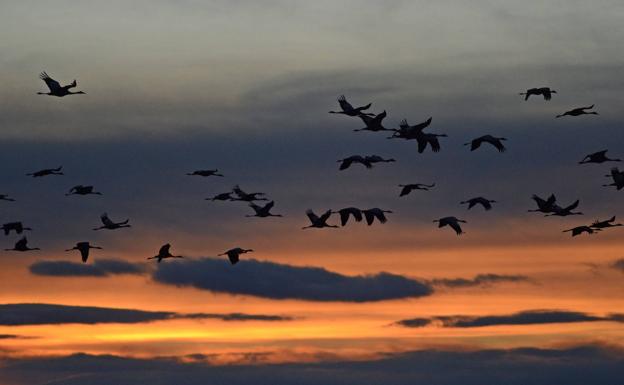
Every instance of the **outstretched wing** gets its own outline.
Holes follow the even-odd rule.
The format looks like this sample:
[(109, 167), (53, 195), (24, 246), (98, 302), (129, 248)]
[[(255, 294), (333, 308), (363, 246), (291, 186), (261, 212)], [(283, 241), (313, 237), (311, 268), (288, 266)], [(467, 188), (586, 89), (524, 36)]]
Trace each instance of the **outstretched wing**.
[(457, 235), (461, 235), (463, 232), (458, 222), (454, 221), (449, 221), (447, 224), (455, 231)]
[(349, 112), (354, 110), (353, 106), (347, 101), (345, 96), (343, 95), (341, 95), (338, 99), (339, 104), (341, 108), (344, 112)]
[(44, 81), (52, 93), (58, 91), (62, 88), (58, 82), (50, 77), (49, 76), (45, 71), (40, 74), (40, 78)]
[(433, 152), (439, 152), (441, 148), (437, 136), (433, 135), (428, 135), (427, 140), (431, 147)]
[(161, 247), (158, 254), (161, 255), (165, 255), (169, 254), (170, 246), (170, 244), (168, 243), (162, 246)]
[(563, 210), (568, 211), (569, 211), (573, 210), (578, 207), (579, 203), (579, 200), (576, 200), (575, 202), (568, 206)]
[(17, 241), (15, 245), (15, 249), (18, 249), (27, 247), (27, 242), (28, 242), (26, 237), (24, 237)]
[(103, 213), (100, 218), (101, 218), (101, 222), (106, 226), (114, 226), (114, 222), (108, 217), (107, 213)]
[(311, 222), (314, 223), (318, 222), (319, 221), (319, 217), (311, 210), (309, 208), (306, 212), (306, 214)]
[(275, 204), (274, 201), (271, 201), (267, 203), (263, 208), (265, 210), (270, 211), (274, 205)]
[(380, 210), (378, 211), (373, 212), (373, 214), (378, 220), (382, 224), (387, 222), (387, 219), (383, 211)]
[(332, 211), (331, 210), (327, 210), (319, 219), (324, 223), (328, 220), (332, 213)]

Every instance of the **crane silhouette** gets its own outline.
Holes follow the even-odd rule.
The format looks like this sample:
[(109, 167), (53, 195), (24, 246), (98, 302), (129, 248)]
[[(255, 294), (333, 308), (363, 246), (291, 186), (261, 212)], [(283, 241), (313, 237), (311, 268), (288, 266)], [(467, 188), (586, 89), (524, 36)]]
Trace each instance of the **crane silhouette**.
[(354, 131), (370, 131), (374, 132), (385, 131), (391, 131), (383, 126), (382, 121), (387, 117), (387, 113), (385, 110), (379, 114), (372, 117), (368, 115), (363, 114), (357, 115), (361, 118), (366, 127), (358, 129), (354, 129)]
[(458, 235), (460, 235), (464, 233), (460, 225), (460, 223), (468, 223), (464, 220), (462, 220), (457, 218), (453, 216), (447, 216), (449, 217), (444, 217), (437, 220), (432, 221), (435, 222), (433, 223), (438, 222), (438, 227), (441, 228), (447, 226), (451, 227), (456, 233)]
[(416, 183), (414, 184), (407, 184), (403, 185), (403, 183), (397, 186), (402, 188), (399, 196), (402, 197), (407, 195), (411, 193), (412, 191), (417, 190), (429, 191), (429, 189), (434, 187), (435, 183), (429, 185), (425, 184)]
[(621, 223), (612, 223), (615, 222), (616, 218), (617, 217), (613, 216), (612, 217), (606, 220), (601, 221), (597, 220), (593, 222), (590, 226), (592, 228), (596, 229), (600, 229), (612, 227), (616, 227), (623, 226), (623, 224)]
[(423, 129), (429, 126), (432, 121), (432, 116), (426, 120), (422, 122), (412, 126), (409, 125), (406, 119), (402, 120), (399, 125), (399, 129), (393, 129), (394, 133), (388, 139), (396, 138), (400, 138), (408, 140), (411, 139), (416, 139), (418, 134), (422, 133)]
[(541, 87), (537, 88), (531, 88), (527, 90), (527, 91), (523, 93), (519, 93), (519, 95), (523, 95), (525, 96), (524, 100), (526, 101), (530, 98), (529, 97), (533, 95), (538, 96), (543, 96), (544, 100), (551, 100), (553, 94), (558, 92), (547, 87)]
[(45, 71), (40, 74), (40, 78), (44, 81), (49, 89), (49, 92), (37, 92), (38, 95), (47, 95), (59, 97), (68, 96), (66, 95), (86, 94), (82, 91), (71, 92), (70, 89), (75, 88), (77, 84), (76, 80), (69, 84), (62, 87), (57, 80), (52, 79)]
[(113, 230), (126, 227), (132, 227), (129, 223), (128, 225), (129, 219), (125, 219), (127, 220), (119, 222), (114, 222), (108, 217), (107, 213), (103, 213), (100, 217), (101, 221), (103, 225), (97, 228), (93, 228), (93, 230), (97, 230), (104, 229)]
[(372, 225), (376, 218), (379, 223), (384, 224), (387, 222), (387, 217), (386, 219), (385, 213), (393, 213), (392, 211), (388, 210), (383, 210), (379, 208), (370, 208), (372, 209), (362, 210), (368, 226)]
[(22, 234), (24, 230), (25, 231), (31, 231), (33, 230), (29, 227), (24, 227), (22, 223), (22, 222), (17, 221), (19, 222), (10, 222), (3, 224), (1, 228), (4, 232), (5, 235), (9, 235), (11, 231), (13, 231), (17, 234)]
[(555, 205), (552, 206), (552, 211), (548, 214), (544, 215), (547, 216), (560, 216), (579, 215), (583, 215), (583, 213), (581, 212), (573, 212), (572, 210), (576, 209), (577, 208), (579, 204), (579, 200), (576, 200), (576, 201), (568, 206), (564, 207), (559, 206), (555, 204)]
[(67, 196), (72, 195), (102, 195), (102, 193), (100, 192), (92, 191), (94, 190), (94, 186), (88, 185), (89, 186), (81, 185), (76, 185), (70, 189), (68, 193), (64, 194)]
[(237, 200), (232, 197), (231, 192), (225, 192), (227, 193), (222, 193), (218, 194), (211, 198), (205, 198), (205, 200), (218, 201), (230, 201)]
[(374, 114), (362, 112), (370, 108), (372, 104), (370, 103), (364, 106), (359, 107), (355, 108), (347, 101), (345, 96), (341, 95), (337, 100), (340, 106), (341, 111), (329, 111), (329, 113), (336, 114), (342, 114), (353, 117), (361, 115), (374, 115)]
[(5, 251), (17, 251), (24, 252), (36, 250), (40, 250), (40, 248), (29, 248), (28, 246), (28, 242), (26, 237), (23, 237), (15, 243), (14, 248), (10, 249), (5, 249)]
[(170, 253), (170, 249), (171, 245), (168, 243), (160, 247), (158, 254), (154, 256), (146, 258), (146, 259), (150, 260), (151, 259), (156, 259), (159, 264), (163, 259), (172, 258), (185, 258), (182, 256), (177, 255), (173, 255)]
[(274, 201), (269, 201), (266, 205), (262, 206), (259, 206), (253, 203), (250, 203), (249, 206), (250, 207), (255, 211), (255, 215), (245, 215), (248, 217), (262, 217), (260, 218), (269, 217), (282, 217), (282, 215), (280, 214), (274, 214), (270, 213), (270, 211), (274, 205)]
[(0, 194), (0, 200), (9, 201), (15, 201), (15, 199), (11, 198), (6, 194)]
[(306, 210), (306, 214), (310, 221), (311, 225), (303, 227), (302, 229), (313, 228), (326, 228), (324, 227), (339, 228), (335, 225), (330, 225), (326, 223), (332, 213), (332, 210), (328, 210), (323, 214), (319, 217), (310, 209)]
[(494, 137), (490, 135), (485, 135), (474, 139), (470, 142), (463, 144), (466, 145), (471, 145), (470, 150), (473, 151), (479, 148), (482, 143), (486, 143), (490, 144), (496, 148), (501, 153), (506, 151), (505, 147), (502, 143), (502, 141), (506, 141), (507, 139), (503, 137)]
[(240, 188), (237, 184), (231, 191), (238, 197), (231, 199), (233, 200), (249, 202), (258, 201), (268, 201), (268, 199), (263, 197), (267, 194), (259, 192), (247, 193)]
[(222, 256), (227, 255), (231, 265), (234, 265), (239, 262), (240, 256), (242, 254), (243, 254), (255, 251), (252, 249), (245, 249), (238, 247), (236, 247), (218, 255), (218, 256)]
[(479, 204), (487, 211), (491, 210), (492, 208), (491, 202), (492, 203), (496, 203), (498, 202), (494, 200), (490, 200), (483, 197), (474, 197), (476, 198), (472, 198), (465, 201), (460, 202), (460, 204), (468, 204), (468, 209), (470, 209), (476, 205)]
[(372, 163), (367, 160), (364, 156), (357, 155), (353, 155), (346, 158), (336, 161), (340, 163), (339, 170), (344, 170), (350, 167), (353, 163), (358, 163), (363, 165), (368, 169), (372, 168)]
[(602, 186), (606, 187), (611, 186), (615, 186), (617, 190), (621, 190), (624, 186), (624, 172), (620, 171), (617, 167), (615, 167), (611, 169), (611, 173), (604, 176), (607, 177), (612, 178), (613, 182), (613, 183), (609, 184), (605, 184)]
[(347, 223), (350, 217), (353, 217), (356, 222), (361, 222), (363, 218), (361, 210), (357, 208), (353, 207), (346, 207), (348, 208), (344, 208), (337, 211), (331, 211), (332, 214), (340, 214), (341, 226), (345, 226)]
[(588, 226), (582, 225), (583, 226), (578, 226), (570, 229), (564, 230), (562, 231), (565, 232), (571, 232), (571, 237), (577, 236), (583, 233), (592, 234), (593, 234), (598, 231), (602, 231), (599, 229), (594, 229)]
[(620, 159), (612, 159), (607, 157), (606, 154), (608, 150), (603, 150), (585, 156), (578, 164), (596, 163), (600, 164), (608, 161), (619, 162), (622, 160)]
[(31, 173), (26, 174), (27, 176), (31, 176), (35, 178), (40, 177), (42, 177), (50, 175), (64, 175), (62, 171), (62, 166), (57, 167), (59, 168), (49, 169), (44, 169)]
[(558, 118), (566, 116), (572, 116), (574, 117), (582, 115), (598, 115), (598, 112), (592, 111), (586, 111), (594, 108), (594, 107), (593, 103), (591, 106), (575, 108), (571, 110), (567, 111), (562, 114), (556, 116), (556, 118)]
[(67, 252), (75, 250), (77, 250), (80, 252), (83, 264), (84, 263), (86, 263), (88, 259), (89, 255), (89, 250), (92, 249), (102, 249), (101, 247), (95, 246), (90, 245), (90, 243), (85, 241), (86, 242), (78, 242), (74, 247), (64, 250)]
[(191, 172), (193, 173), (188, 173), (185, 175), (194, 176), (200, 176), (204, 177), (213, 176), (224, 177), (224, 175), (219, 173), (217, 169), (211, 169), (207, 170), (198, 170)]
[(528, 212), (535, 212), (550, 213), (552, 212), (555, 205), (556, 199), (555, 195), (551, 194), (549, 198), (545, 200), (542, 198), (534, 194), (531, 198), (535, 201), (538, 207), (537, 209), (533, 210), (528, 210)]

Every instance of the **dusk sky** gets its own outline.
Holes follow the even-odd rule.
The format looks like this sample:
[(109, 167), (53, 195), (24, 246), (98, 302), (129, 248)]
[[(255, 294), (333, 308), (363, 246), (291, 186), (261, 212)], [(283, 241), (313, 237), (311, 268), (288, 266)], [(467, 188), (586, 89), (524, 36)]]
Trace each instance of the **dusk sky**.
[[(328, 1), (60, 1), (0, 1), (0, 191), (16, 201), (0, 201), (1, 223), (23, 221), (29, 246), (42, 249), (28, 252), (2, 251), (3, 267), (0, 277), (0, 383), (10, 385), (129, 384), (409, 384), (615, 384), (624, 374), (624, 226), (572, 237), (566, 229), (613, 217), (624, 222), (624, 190), (602, 186), (615, 163), (577, 164), (586, 155), (607, 149), (610, 157), (624, 159), (624, 54), (623, 1)], [(368, 112), (388, 114), (383, 126), (396, 129), (403, 118), (413, 125), (433, 117), (427, 131), (441, 134), (441, 151), (418, 153), (416, 140), (387, 139), (388, 132), (353, 132), (365, 126), (360, 118), (328, 113), (343, 93), (355, 107), (373, 103)], [(340, 228), (307, 229), (306, 209), (319, 213), (349, 207), (389, 209), (387, 224), (350, 223)], [(271, 211), (284, 217), (251, 218), (247, 203), (204, 200), (237, 186), (249, 192), (264, 192), (276, 204)], [(530, 196), (555, 194), (562, 207), (578, 200), (580, 215), (546, 217), (526, 210), (537, 208)], [(64, 86), (75, 79), (86, 94), (53, 98), (39, 75), (43, 70)], [(375, 155), (397, 160), (367, 169), (358, 164), (339, 172), (337, 161), (352, 155)], [(503, 154), (487, 143), (474, 152), (463, 144), (485, 134), (507, 138)], [(461, 236), (432, 222), (447, 215), (466, 220)], [(129, 220), (130, 228), (94, 231), (104, 211), (115, 221)], [(77, 251), (64, 252), (81, 240), (99, 246), (83, 264)], [(551, 100), (517, 95), (530, 88), (547, 86), (557, 91)], [(491, 211), (459, 204), (478, 195), (497, 201)], [(435, 183), (435, 187), (400, 197), (398, 184)], [(236, 247), (254, 249), (233, 266), (221, 253)], [(149, 260), (165, 243), (185, 259)], [(65, 196), (72, 186), (92, 185), (103, 195)], [(599, 115), (554, 117), (573, 108), (592, 105)], [(61, 166), (64, 174), (33, 178), (24, 174)], [(218, 169), (225, 177), (186, 176), (201, 169)], [(1, 249), (10, 248), (24, 235), (3, 236)], [(341, 225), (335, 214), (327, 223)]]

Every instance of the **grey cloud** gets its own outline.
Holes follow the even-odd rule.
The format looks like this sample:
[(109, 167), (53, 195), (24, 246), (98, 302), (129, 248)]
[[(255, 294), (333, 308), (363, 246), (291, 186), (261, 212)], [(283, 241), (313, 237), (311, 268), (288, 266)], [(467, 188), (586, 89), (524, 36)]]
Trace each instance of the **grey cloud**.
[(128, 274), (143, 274), (146, 270), (144, 264), (138, 263), (133, 263), (117, 259), (97, 259), (92, 263), (88, 264), (65, 261), (39, 261), (32, 264), (29, 269), (32, 274), (43, 276), (74, 277), (83, 277), (87, 276), (96, 277), (106, 277), (111, 275)]
[(489, 286), (496, 283), (513, 282), (529, 282), (530, 278), (523, 275), (503, 275), (487, 273), (488, 274), (477, 274), (473, 279), (459, 278), (442, 278), (430, 280), (433, 285), (443, 286), (451, 288), (458, 288), (482, 286)]

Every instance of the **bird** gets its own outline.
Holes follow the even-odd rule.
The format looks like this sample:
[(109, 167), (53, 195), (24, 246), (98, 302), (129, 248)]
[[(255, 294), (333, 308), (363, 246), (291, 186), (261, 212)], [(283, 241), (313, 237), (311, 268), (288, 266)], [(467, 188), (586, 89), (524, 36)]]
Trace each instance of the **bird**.
[(418, 134), (423, 132), (421, 131), (430, 125), (432, 121), (432, 116), (426, 120), (413, 126), (409, 125), (406, 119), (402, 120), (399, 125), (399, 129), (393, 129), (394, 133), (388, 139), (396, 138), (411, 139), (415, 139)]
[(623, 224), (621, 223), (613, 223), (617, 217), (613, 216), (609, 219), (601, 221), (597, 220), (593, 222), (590, 226), (592, 228), (597, 229), (601, 229), (611, 227), (616, 227), (623, 226)]
[(596, 163), (600, 164), (609, 161), (619, 162), (622, 160), (620, 159), (612, 159), (607, 157), (606, 154), (608, 150), (603, 150), (585, 156), (579, 163), (580, 164), (592, 163)]
[(613, 179), (613, 183), (609, 184), (605, 184), (602, 186), (606, 187), (611, 186), (615, 186), (617, 190), (621, 190), (624, 186), (624, 172), (620, 171), (617, 167), (615, 167), (611, 169), (611, 173), (607, 175), (605, 175), (605, 177), (609, 177)]
[(358, 163), (363, 165), (368, 169), (372, 168), (372, 163), (365, 158), (364, 156), (357, 155), (353, 155), (346, 158), (336, 161), (340, 163), (339, 170), (344, 170), (348, 168), (354, 163)]
[(253, 203), (250, 203), (249, 206), (250, 207), (255, 211), (255, 215), (245, 215), (248, 217), (261, 217), (261, 218), (273, 216), (274, 217), (282, 217), (282, 215), (280, 214), (274, 214), (270, 213), (270, 211), (274, 205), (274, 201), (269, 201), (266, 205), (262, 206), (259, 206)]
[(372, 117), (368, 115), (362, 114), (358, 115), (362, 120), (365, 123), (366, 127), (359, 129), (354, 129), (354, 131), (370, 131), (374, 132), (385, 131), (390, 131), (390, 129), (385, 128), (382, 123), (383, 119), (387, 116), (387, 112), (385, 110), (379, 114)]
[(170, 249), (171, 245), (168, 243), (160, 247), (158, 254), (152, 257), (145, 258), (149, 260), (152, 259), (156, 259), (159, 264), (163, 259), (170, 258), (184, 258), (183, 256), (173, 255), (170, 253)]
[(409, 184), (403, 185), (401, 184), (397, 186), (402, 188), (399, 196), (402, 197), (409, 194), (414, 190), (420, 190), (429, 191), (429, 189), (434, 187), (435, 183), (429, 185), (425, 184), (415, 183), (417, 184)]
[(374, 115), (374, 114), (362, 112), (368, 109), (373, 105), (370, 103), (364, 106), (359, 107), (355, 108), (347, 101), (345, 96), (341, 95), (337, 100), (340, 106), (341, 111), (329, 111), (329, 113), (336, 114), (342, 114), (353, 117), (361, 115)]
[(64, 175), (62, 171), (62, 166), (57, 167), (59, 168), (49, 169), (44, 169), (31, 173), (26, 174), (27, 176), (38, 177), (42, 177), (50, 175)]
[(375, 219), (377, 219), (379, 223), (383, 224), (387, 222), (387, 217), (386, 219), (385, 213), (393, 213), (392, 211), (388, 210), (383, 210), (379, 208), (370, 208), (372, 209), (362, 210), (362, 212), (366, 220), (368, 226), (372, 225)]
[(552, 96), (553, 93), (557, 93), (557, 91), (553, 90), (548, 87), (541, 87), (539, 88), (531, 88), (527, 90), (527, 91), (523, 93), (519, 93), (519, 95), (525, 95), (524, 101), (525, 99), (525, 101), (529, 99), (529, 97), (533, 95), (538, 96), (543, 96), (544, 100), (551, 100)]
[(67, 196), (72, 195), (102, 195), (102, 193), (93, 191), (94, 187), (92, 186), (76, 185), (70, 189), (68, 193), (64, 194)]
[(15, 201), (15, 199), (11, 198), (6, 194), (0, 194), (0, 200), (9, 201)]
[(211, 169), (207, 170), (198, 170), (191, 172), (193, 173), (188, 173), (185, 175), (194, 176), (200, 176), (204, 177), (213, 176), (224, 177), (224, 175), (219, 173), (217, 169)]
[(22, 223), (23, 222), (10, 222), (2, 225), (1, 229), (3, 230), (5, 235), (9, 235), (11, 231), (15, 231), (16, 234), (22, 234), (24, 230), (25, 231), (31, 231), (33, 230), (29, 227), (24, 227)]
[(599, 229), (594, 229), (589, 226), (581, 225), (583, 226), (578, 226), (570, 229), (564, 230), (562, 231), (565, 232), (571, 232), (572, 237), (579, 235), (585, 232), (589, 234), (593, 234), (598, 231), (602, 231)]
[(89, 255), (89, 250), (92, 249), (102, 249), (101, 247), (95, 246), (90, 245), (90, 243), (85, 241), (86, 242), (77, 242), (75, 246), (69, 249), (64, 250), (67, 252), (74, 250), (79, 250), (82, 258), (82, 262), (85, 263), (87, 262)]
[(576, 116), (593, 114), (594, 115), (598, 115), (598, 112), (594, 111), (586, 111), (594, 108), (594, 104), (591, 105), (591, 106), (575, 108), (571, 110), (567, 111), (562, 114), (556, 116), (556, 118), (559, 118), (565, 116)]
[(503, 137), (494, 137), (490, 135), (485, 135), (474, 139), (470, 142), (463, 144), (466, 145), (471, 145), (470, 150), (473, 151), (479, 148), (483, 142), (488, 143), (495, 147), (501, 153), (506, 151), (505, 147), (502, 143), (502, 141), (506, 141), (507, 139)]
[(538, 207), (537, 209), (533, 210), (528, 210), (528, 212), (536, 212), (549, 213), (553, 211), (553, 207), (555, 206), (556, 198), (554, 194), (551, 194), (549, 198), (545, 200), (538, 196), (534, 194), (531, 198), (535, 201)]
[(445, 226), (449, 226), (455, 231), (457, 235), (460, 235), (464, 233), (459, 223), (468, 223), (464, 220), (462, 220), (457, 218), (453, 216), (447, 216), (449, 217), (444, 217), (437, 220), (432, 221), (434, 222), (438, 222), (439, 223), (438, 227), (440, 228)]
[(247, 193), (242, 190), (239, 186), (240, 185), (237, 185), (233, 187), (232, 192), (238, 196), (236, 198), (232, 198), (232, 200), (241, 201), (251, 202), (254, 201), (268, 201), (268, 199), (266, 198), (260, 198), (260, 196), (263, 196), (267, 194), (259, 192), (251, 193)]
[(38, 95), (47, 95), (61, 97), (68, 95), (84, 94), (86, 93), (82, 91), (78, 91), (74, 92), (70, 91), (71, 88), (76, 88), (77, 84), (76, 80), (69, 84), (64, 86), (60, 86), (59, 82), (53, 79), (44, 71), (40, 74), (40, 78), (45, 82), (49, 89), (49, 92), (37, 92)]
[(105, 229), (112, 230), (127, 227), (132, 227), (129, 223), (128, 225), (129, 219), (124, 220), (126, 221), (118, 222), (114, 222), (108, 217), (107, 213), (103, 213), (100, 217), (103, 224), (103, 226), (96, 228), (92, 229), (95, 230)]
[(328, 210), (323, 214), (319, 218), (311, 209), (307, 209), (306, 213), (311, 223), (311, 225), (303, 227), (302, 229), (313, 228), (322, 228), (326, 227), (337, 228), (339, 227), (335, 225), (330, 225), (326, 223), (332, 213), (332, 210)]
[(377, 155), (370, 155), (364, 157), (365, 161), (371, 164), (372, 165), (375, 163), (383, 163), (396, 162), (396, 160), (392, 158), (385, 159)]
[(579, 203), (579, 200), (576, 200), (575, 202), (568, 206), (564, 207), (559, 206), (555, 204), (556, 205), (553, 205), (551, 213), (544, 215), (547, 216), (560, 216), (579, 215), (583, 215), (583, 213), (581, 212), (575, 212), (571, 211), (578, 207)]
[(14, 248), (10, 249), (5, 249), (5, 251), (17, 251), (24, 252), (34, 250), (40, 250), (40, 248), (29, 248), (27, 244), (28, 242), (26, 237), (24, 237), (15, 243)]
[(205, 200), (218, 201), (231, 201), (236, 200), (230, 195), (233, 193), (229, 192), (225, 192), (227, 193), (222, 193), (218, 194), (211, 198), (205, 198)]
[(234, 265), (239, 262), (239, 258), (241, 254), (249, 253), (255, 251), (252, 249), (245, 249), (238, 247), (236, 247), (218, 255), (218, 256), (222, 256), (227, 255), (231, 265)]
[(363, 217), (362, 215), (362, 211), (360, 209), (353, 207), (346, 207), (348, 208), (344, 208), (337, 211), (333, 211), (330, 213), (335, 214), (333, 213), (341, 215), (340, 216), (341, 221), (341, 225), (344, 226), (346, 225), (350, 217), (352, 216), (356, 222), (361, 222)]
[(467, 201), (463, 201), (459, 203), (462, 204), (468, 204), (468, 209), (470, 209), (476, 205), (478, 204), (482, 205), (485, 210), (488, 211), (492, 209), (492, 207), (491, 203), (496, 203), (498, 202), (494, 200), (490, 200), (483, 197), (477, 197), (469, 199)]

